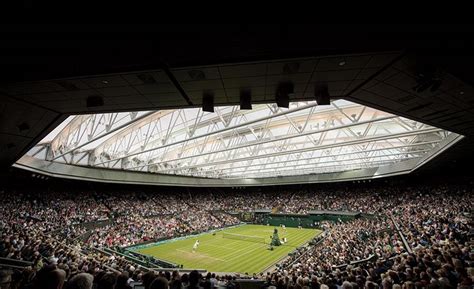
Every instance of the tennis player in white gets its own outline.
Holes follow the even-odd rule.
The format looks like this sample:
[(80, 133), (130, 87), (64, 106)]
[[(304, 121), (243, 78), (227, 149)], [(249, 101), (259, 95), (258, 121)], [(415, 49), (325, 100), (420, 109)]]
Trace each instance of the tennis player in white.
[(199, 245), (199, 240), (196, 240), (196, 241), (193, 246), (193, 251), (192, 249), (193, 253), (194, 253), (197, 249)]

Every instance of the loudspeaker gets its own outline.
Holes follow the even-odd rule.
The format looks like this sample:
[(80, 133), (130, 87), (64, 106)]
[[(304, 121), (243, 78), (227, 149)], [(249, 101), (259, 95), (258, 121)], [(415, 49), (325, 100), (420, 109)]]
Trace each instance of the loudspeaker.
[(315, 86), (315, 91), (314, 95), (318, 105), (330, 105), (330, 97), (327, 83), (316, 83)]
[(20, 131), (21, 132), (22, 132), (26, 131), (30, 129), (30, 126), (25, 122), (23, 122), (17, 126)]
[(137, 75), (137, 79), (138, 78), (145, 84), (155, 84), (156, 82), (155, 78), (150, 74), (144, 74), (146, 73)]
[(104, 101), (102, 97), (98, 95), (92, 95), (87, 98), (86, 107), (97, 107), (102, 106), (104, 105)]
[(240, 109), (243, 110), (250, 110), (252, 109), (251, 98), (251, 90), (249, 89), (241, 89), (240, 92)]
[(293, 94), (294, 92), (294, 84), (291, 82), (280, 82), (278, 85), (275, 97), (276, 102), (278, 106), (279, 107), (283, 107), (288, 108), (289, 106), (289, 94)]
[(202, 103), (202, 107), (203, 111), (212, 112), (214, 112), (214, 93), (211, 91), (204, 91), (203, 94)]

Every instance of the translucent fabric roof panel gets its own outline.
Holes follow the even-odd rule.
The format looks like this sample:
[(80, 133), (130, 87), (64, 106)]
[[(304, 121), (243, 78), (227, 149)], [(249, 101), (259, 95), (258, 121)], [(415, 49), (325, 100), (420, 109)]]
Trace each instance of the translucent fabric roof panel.
[(201, 108), (83, 115), (70, 117), (64, 123), (28, 152), (29, 156), (52, 162), (66, 163), (72, 165), (173, 175), (226, 179), (259, 178), (340, 172), (389, 165), (411, 159), (422, 158), (451, 134), (451, 132), (385, 112), (344, 100), (337, 100), (326, 106), (320, 106), (315, 102), (291, 102), (289, 108), (280, 108), (273, 104), (254, 104), (252, 110), (240, 110), (238, 106), (215, 107), (215, 113), (203, 112)]

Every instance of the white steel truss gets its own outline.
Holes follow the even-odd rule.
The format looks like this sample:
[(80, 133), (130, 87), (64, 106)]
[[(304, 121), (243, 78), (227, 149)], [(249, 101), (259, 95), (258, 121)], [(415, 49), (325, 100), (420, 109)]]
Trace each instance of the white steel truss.
[(288, 109), (279, 108), (274, 104), (255, 104), (253, 110), (239, 110), (238, 106), (216, 107), (214, 113), (205, 112), (198, 108), (144, 112), (85, 115), (76, 116), (66, 124), (60, 132), (45, 139), (51, 140), (41, 142), (29, 152), (31, 156), (49, 161), (92, 167), (210, 178), (253, 178), (327, 173), (383, 166), (411, 159), (422, 158), (448, 136), (450, 132), (368, 107), (338, 99), (328, 106), (318, 106), (316, 102), (293, 102)]

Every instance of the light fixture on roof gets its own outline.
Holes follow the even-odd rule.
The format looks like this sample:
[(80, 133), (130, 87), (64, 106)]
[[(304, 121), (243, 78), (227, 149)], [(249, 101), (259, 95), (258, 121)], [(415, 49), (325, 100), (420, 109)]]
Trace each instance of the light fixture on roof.
[(71, 91), (75, 91), (80, 90), (80, 88), (76, 86), (73, 82), (69, 81), (56, 81), (57, 84), (61, 86), (65, 89)]
[(431, 86), (430, 91), (433, 92), (437, 91), (440, 87), (442, 83), (442, 80), (438, 78), (437, 79), (433, 79), (432, 85)]
[(315, 89), (314, 94), (318, 105), (330, 105), (330, 97), (328, 89), (328, 84), (323, 82), (320, 82), (315, 84)]
[(339, 66), (343, 66), (347, 63), (346, 62), (345, 58), (341, 58), (343, 59), (339, 60), (338, 64)]
[(155, 78), (152, 75), (144, 73), (142, 74), (138, 74), (137, 77), (139, 79), (145, 84), (152, 84), (156, 83), (156, 82)]
[(97, 95), (92, 95), (88, 97), (86, 103), (86, 107), (90, 108), (91, 107), (99, 107), (104, 105), (104, 101), (102, 97), (103, 96)]
[(203, 92), (202, 101), (202, 107), (203, 111), (210, 112), (214, 112), (214, 93), (211, 91), (207, 90)]
[(246, 88), (242, 88), (240, 91), (240, 109), (243, 110), (250, 110), (252, 109), (251, 98), (251, 90)]
[(292, 62), (290, 63), (286, 63), (283, 67), (282, 71), (286, 74), (291, 74), (296, 73), (298, 72), (300, 67), (300, 63), (298, 62)]
[(275, 96), (275, 100), (278, 106), (279, 107), (283, 107), (288, 108), (289, 106), (289, 100), (290, 94), (294, 94), (294, 85), (293, 83), (289, 81), (284, 81), (286, 82), (280, 82), (278, 85), (277, 90)]
[(434, 65), (422, 63), (418, 65), (416, 69), (415, 74), (417, 85), (411, 89), (415, 90), (417, 93), (421, 93), (430, 88), (431, 93), (438, 90), (442, 84), (442, 73)]
[(188, 74), (192, 80), (202, 80), (206, 79), (206, 77), (203, 71), (199, 70), (191, 70), (187, 72), (189, 73)]
[(23, 122), (17, 126), (20, 131), (21, 132), (22, 132), (26, 131), (30, 129), (30, 126), (25, 122)]

